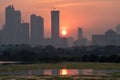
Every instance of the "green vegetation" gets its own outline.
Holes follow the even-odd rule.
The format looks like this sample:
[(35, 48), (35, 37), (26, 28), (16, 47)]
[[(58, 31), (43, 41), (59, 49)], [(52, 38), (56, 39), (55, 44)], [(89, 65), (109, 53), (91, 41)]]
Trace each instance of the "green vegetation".
[(84, 62), (86, 63), (82, 62), (64, 62), (62, 63), (48, 63), (34, 64), (20, 64), (14, 65), (16, 64), (10, 65), (1, 65), (0, 68), (0, 72), (16, 71), (25, 70), (30, 70), (45, 69), (59, 69), (63, 68), (72, 69), (99, 69), (97, 70), (106, 69), (104, 70), (108, 69), (106, 70), (112, 70), (117, 69), (115, 70), (120, 70), (120, 64), (118, 63), (90, 63)]
[(93, 75), (94, 76), (89, 75), (87, 76), (83, 75), (75, 76), (16, 76), (10, 75), (12, 76), (0, 76), (0, 80), (120, 80), (120, 77), (114, 77), (107, 75), (103, 76), (99, 76)]
[(113, 45), (107, 46), (103, 46), (105, 47), (99, 46), (91, 46), (85, 47), (83, 46), (79, 47), (63, 48), (56, 48), (52, 46), (48, 45), (50, 46), (41, 47), (43, 46), (33, 47), (26, 45), (22, 45), (24, 46), (17, 45), (19, 46), (11, 46), (11, 48), (9, 48), (2, 52), (0, 53), (4, 53), (0, 55), (0, 61), (15, 61), (31, 63), (50, 63), (67, 62), (95, 62), (112, 63), (120, 63), (120, 46), (111, 46)]

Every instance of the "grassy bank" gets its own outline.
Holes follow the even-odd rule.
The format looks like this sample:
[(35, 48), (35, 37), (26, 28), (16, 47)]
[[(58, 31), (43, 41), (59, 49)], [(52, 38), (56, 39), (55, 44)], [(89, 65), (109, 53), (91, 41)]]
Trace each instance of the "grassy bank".
[(0, 72), (12, 71), (25, 70), (30, 70), (45, 69), (59, 69), (63, 68), (72, 69), (101, 69), (99, 70), (104, 69), (108, 69), (112, 70), (115, 69), (120, 70), (120, 64), (118, 63), (90, 63), (76, 62), (66, 62), (62, 63), (53, 63), (55, 64), (51, 63), (52, 64), (48, 63), (36, 64), (20, 64), (14, 65), (16, 64), (10, 65), (1, 65), (0, 68)]
[(4, 76), (0, 76), (0, 80), (120, 80), (120, 76), (118, 77), (113, 76), (111, 75), (112, 76), (107, 75), (103, 76), (89, 75), (87, 76), (83, 75), (77, 76), (16, 76), (12, 75), (6, 76), (8, 75), (2, 75)]

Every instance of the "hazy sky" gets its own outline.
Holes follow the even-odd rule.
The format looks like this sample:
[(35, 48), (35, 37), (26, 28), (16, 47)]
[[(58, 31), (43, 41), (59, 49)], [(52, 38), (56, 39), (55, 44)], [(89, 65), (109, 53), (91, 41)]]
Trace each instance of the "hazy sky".
[(29, 18), (32, 13), (33, 15), (33, 13), (43, 17), (45, 21), (45, 37), (50, 37), (51, 26), (50, 21), (50, 11), (54, 8), (60, 10), (60, 29), (66, 29), (68, 33), (67, 36), (76, 36), (77, 31), (76, 33), (78, 27), (82, 27), (84, 30), (84, 35), (88, 38), (90, 39), (91, 35), (97, 33), (95, 34), (104, 33), (107, 29), (111, 29), (113, 28), (118, 24), (120, 23), (120, 0), (0, 0), (0, 25), (1, 29), (5, 21), (4, 19), (5, 15), (5, 7), (12, 4), (14, 5), (16, 10), (20, 10), (22, 14), (22, 21), (29, 22)]

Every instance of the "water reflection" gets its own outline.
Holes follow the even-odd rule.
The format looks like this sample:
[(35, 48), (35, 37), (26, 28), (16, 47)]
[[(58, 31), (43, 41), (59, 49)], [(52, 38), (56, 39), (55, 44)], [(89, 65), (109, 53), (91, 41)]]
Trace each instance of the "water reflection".
[(68, 75), (68, 70), (66, 69), (61, 69), (60, 71), (60, 75), (64, 75), (62, 76), (67, 75)]
[(52, 70), (44, 70), (44, 75), (52, 75)]
[(5, 64), (18, 64), (22, 62), (14, 61), (0, 61), (0, 65)]
[(66, 76), (73, 75), (103, 75), (111, 73), (120, 72), (120, 70), (100, 70), (86, 69), (48, 69), (46, 70), (26, 70), (18, 72), (4, 72), (0, 73), (1, 74), (5, 74), (18, 75), (58, 75), (65, 76), (68, 75)]
[(82, 72), (83, 75), (88, 74), (86, 75), (90, 75), (94, 73), (94, 70), (90, 69), (83, 69)]

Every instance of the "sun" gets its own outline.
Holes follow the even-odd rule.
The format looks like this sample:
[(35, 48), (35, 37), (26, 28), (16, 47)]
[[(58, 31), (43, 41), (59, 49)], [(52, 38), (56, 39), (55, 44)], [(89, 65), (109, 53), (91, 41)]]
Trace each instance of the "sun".
[(62, 30), (62, 35), (65, 36), (67, 35), (67, 31), (66, 30)]

